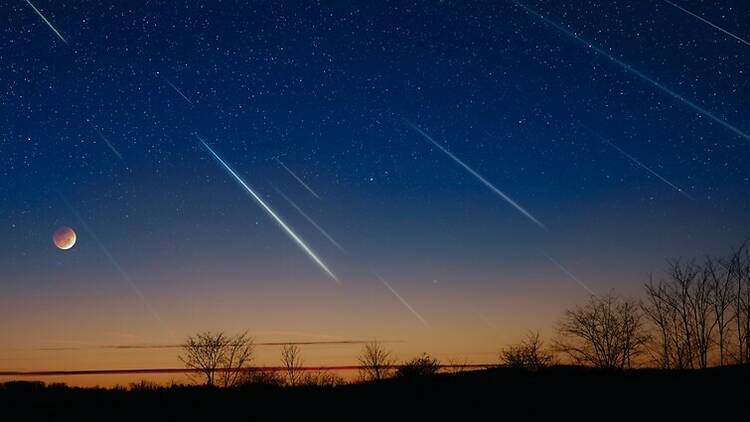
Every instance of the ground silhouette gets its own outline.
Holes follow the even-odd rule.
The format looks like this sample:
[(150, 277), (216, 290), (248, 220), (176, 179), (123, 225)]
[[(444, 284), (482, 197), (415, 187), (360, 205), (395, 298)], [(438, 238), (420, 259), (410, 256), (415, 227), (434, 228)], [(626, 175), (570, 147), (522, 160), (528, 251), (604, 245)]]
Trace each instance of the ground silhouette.
[(438, 416), (472, 420), (487, 414), (491, 419), (520, 414), (531, 418), (543, 415), (605, 417), (669, 415), (705, 413), (714, 417), (732, 410), (732, 406), (744, 406), (750, 372), (750, 365), (691, 370), (636, 369), (608, 370), (569, 366), (557, 366), (536, 370), (503, 367), (484, 370), (395, 378), (330, 387), (312, 386), (287, 387), (276, 384), (253, 384), (230, 388), (187, 386), (159, 387), (145, 382), (130, 389), (77, 388), (39, 383), (10, 382), (0, 386), (0, 407), (8, 418), (21, 416), (25, 420), (44, 418), (148, 419), (203, 418), (238, 415), (240, 419), (253, 419), (266, 414), (283, 420), (294, 417), (310, 417), (330, 419), (401, 419), (412, 417)]

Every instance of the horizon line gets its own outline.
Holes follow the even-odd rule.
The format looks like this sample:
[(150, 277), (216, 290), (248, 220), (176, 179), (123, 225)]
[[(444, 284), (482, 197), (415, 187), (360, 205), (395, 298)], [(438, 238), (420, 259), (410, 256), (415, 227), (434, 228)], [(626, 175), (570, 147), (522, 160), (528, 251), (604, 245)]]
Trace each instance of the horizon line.
[[(82, 370), (59, 370), (37, 371), (0, 371), (0, 376), (63, 376), (86, 375), (107, 375), (130, 374), (178, 373), (196, 373), (203, 372), (202, 370), (193, 368), (137, 368), (133, 369), (104, 369)], [(359, 370), (365, 367), (361, 365), (336, 365), (332, 366), (303, 366), (296, 369), (302, 372), (332, 370), (338, 371), (355, 370)], [(437, 366), (441, 369), (447, 368), (464, 369), (476, 368), (476, 369), (497, 367), (502, 365), (495, 363), (480, 363), (478, 364), (440, 364)], [(278, 372), (288, 371), (288, 368), (281, 366), (254, 366), (239, 369), (239, 372), (269, 371)], [(384, 365), (383, 368), (393, 369), (397, 369), (407, 365)], [(224, 368), (216, 370), (221, 372)]]

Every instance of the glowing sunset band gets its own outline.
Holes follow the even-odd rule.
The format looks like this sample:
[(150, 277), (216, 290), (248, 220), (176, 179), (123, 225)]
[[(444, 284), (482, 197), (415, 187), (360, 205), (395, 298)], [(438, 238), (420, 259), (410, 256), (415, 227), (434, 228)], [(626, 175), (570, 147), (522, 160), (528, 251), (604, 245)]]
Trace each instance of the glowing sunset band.
[[(0, 376), (63, 376), (86, 375), (105, 375), (128, 374), (189, 373), (200, 373), (204, 371), (190, 368), (139, 368), (137, 369), (113, 369), (91, 370), (45, 371), (0, 371)], [(310, 366), (295, 368), (300, 371), (342, 371), (359, 370), (363, 368), (361, 365), (345, 365), (341, 366)], [(481, 369), (497, 367), (497, 364), (454, 364), (438, 365), (442, 369)], [(239, 369), (243, 372), (266, 371), (280, 372), (289, 370), (288, 368), (279, 366), (269, 367), (260, 366), (258, 367), (249, 367)], [(388, 365), (383, 368), (396, 369), (400, 368), (406, 365)]]

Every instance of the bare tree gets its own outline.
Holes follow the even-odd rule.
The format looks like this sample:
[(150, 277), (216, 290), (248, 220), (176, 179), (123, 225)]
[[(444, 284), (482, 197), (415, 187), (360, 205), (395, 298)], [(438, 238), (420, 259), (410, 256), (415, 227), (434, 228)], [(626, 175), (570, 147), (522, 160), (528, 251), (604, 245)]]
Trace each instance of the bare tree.
[(610, 295), (600, 297), (592, 296), (585, 305), (566, 311), (559, 325), (559, 335), (554, 348), (566, 354), (576, 363), (604, 368), (623, 368), (632, 366), (632, 360), (641, 353), (648, 338), (644, 330), (641, 313), (636, 303)]
[(652, 277), (645, 286), (646, 292), (646, 300), (641, 302), (641, 308), (645, 315), (654, 325), (659, 335), (652, 339), (656, 345), (655, 357), (654, 359), (659, 366), (666, 369), (684, 367), (683, 361), (679, 356), (675, 356), (675, 351), (679, 349), (680, 340), (676, 336), (676, 312), (666, 301), (667, 294), (663, 283), (655, 284)]
[(725, 365), (731, 357), (738, 363), (750, 362), (750, 349), (748, 341), (750, 337), (750, 251), (746, 242), (725, 257), (707, 256), (701, 265), (692, 261), (670, 260), (666, 279), (654, 283), (652, 279), (646, 286), (646, 301), (642, 303), (642, 309), (659, 334), (655, 350), (656, 360), (662, 366), (668, 368), (707, 368), (711, 357), (718, 355), (718, 365)]
[(287, 377), (287, 381), (289, 385), (293, 386), (298, 384), (302, 377), (302, 373), (301, 369), (303, 363), (301, 357), (301, 351), (298, 345), (294, 344), (284, 344), (282, 347), (281, 356), (282, 366), (284, 367)]
[(360, 378), (367, 380), (378, 380), (390, 377), (392, 375), (394, 362), (389, 351), (386, 351), (382, 345), (375, 340), (365, 345), (358, 359), (360, 364)]
[(707, 257), (705, 267), (710, 279), (711, 295), (711, 300), (717, 333), (718, 337), (717, 342), (719, 349), (719, 365), (724, 366), (730, 325), (734, 317), (730, 312), (732, 305), (735, 300), (735, 295), (734, 284), (737, 271), (738, 260), (732, 259), (724, 260), (716, 258)]
[(254, 348), (253, 339), (245, 333), (234, 336), (228, 336), (221, 332), (214, 333), (210, 332), (203, 332), (189, 337), (182, 346), (182, 353), (178, 358), (190, 369), (199, 370), (199, 377), (208, 386), (221, 386), (228, 387), (237, 385), (240, 381), (240, 374), (249, 364), (253, 358)]
[(237, 386), (241, 383), (243, 376), (243, 371), (246, 371), (254, 356), (254, 341), (246, 332), (229, 338), (225, 345), (224, 349), (223, 358), (221, 362), (220, 377), (220, 385), (227, 387)]
[(500, 358), (503, 363), (508, 366), (527, 369), (536, 370), (549, 366), (554, 360), (553, 354), (545, 348), (538, 332), (529, 332), (526, 337), (520, 343), (508, 346), (500, 352)]
[(731, 253), (729, 260), (733, 262), (735, 285), (735, 291), (733, 309), (733, 318), (735, 322), (736, 348), (735, 359), (737, 363), (750, 363), (750, 249), (747, 241)]
[(690, 303), (695, 335), (694, 335), (697, 364), (698, 368), (707, 368), (709, 363), (709, 354), (714, 342), (715, 330), (717, 323), (716, 317), (713, 311), (713, 293), (707, 268), (704, 265), (700, 270), (698, 277), (690, 295)]
[(669, 281), (663, 282), (664, 290), (667, 294), (664, 298), (667, 304), (673, 308), (679, 321), (678, 330), (680, 340), (678, 344), (680, 358), (684, 362), (684, 367), (695, 368), (695, 329), (693, 325), (691, 298), (691, 290), (701, 270), (691, 261), (683, 263), (679, 260), (674, 260), (669, 262)]

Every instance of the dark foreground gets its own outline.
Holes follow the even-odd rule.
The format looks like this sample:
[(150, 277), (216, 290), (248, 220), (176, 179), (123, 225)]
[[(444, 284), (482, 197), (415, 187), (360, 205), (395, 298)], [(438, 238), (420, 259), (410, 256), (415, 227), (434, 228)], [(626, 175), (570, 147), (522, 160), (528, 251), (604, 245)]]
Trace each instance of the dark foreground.
[(656, 414), (697, 416), (702, 413), (714, 419), (730, 412), (746, 413), (750, 395), (750, 366), (736, 366), (692, 371), (638, 370), (608, 371), (574, 367), (555, 367), (536, 372), (504, 368), (345, 385), (337, 387), (284, 387), (253, 385), (231, 389), (215, 389), (182, 386), (130, 391), (124, 390), (88, 389), (25, 383), (8, 383), (0, 387), (0, 417), (4, 420), (36, 420), (40, 418), (113, 419), (195, 418), (217, 420), (226, 414), (237, 420), (251, 420), (265, 415), (281, 421), (295, 416), (314, 415), (318, 418), (351, 420), (376, 418), (384, 420), (438, 416), (442, 419), (454, 417), (458, 420), (498, 420), (517, 415), (535, 419), (543, 415), (573, 416), (620, 419), (626, 415), (652, 418)]

